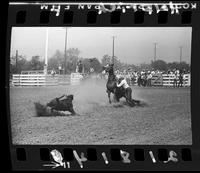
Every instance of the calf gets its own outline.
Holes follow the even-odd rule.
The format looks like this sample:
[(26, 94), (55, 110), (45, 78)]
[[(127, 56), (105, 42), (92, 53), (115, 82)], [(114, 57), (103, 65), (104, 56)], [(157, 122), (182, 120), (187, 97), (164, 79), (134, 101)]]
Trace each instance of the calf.
[[(47, 104), (46, 106), (50, 107), (53, 112), (53, 110), (62, 111), (68, 111), (72, 113), (72, 115), (75, 115), (76, 114), (73, 108), (73, 104), (72, 103), (73, 99), (73, 95), (64, 95), (58, 98), (56, 98), (52, 100), (48, 103)], [(64, 96), (65, 98), (61, 100), (61, 98), (63, 98)]]

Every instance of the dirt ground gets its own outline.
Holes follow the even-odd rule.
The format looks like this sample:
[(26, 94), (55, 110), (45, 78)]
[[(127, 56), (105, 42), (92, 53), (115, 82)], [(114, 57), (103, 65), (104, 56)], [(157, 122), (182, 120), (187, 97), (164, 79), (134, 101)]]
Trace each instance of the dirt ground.
[[(133, 98), (142, 100), (143, 107), (138, 106), (131, 108), (125, 104), (125, 99), (121, 99), (120, 103), (115, 103), (109, 104), (106, 92), (105, 81), (98, 80), (86, 82), (79, 86), (59, 86), (37, 87), (14, 87), (10, 88), (10, 107), (11, 125), (13, 144), (99, 144), (117, 144), (124, 145), (128, 144), (133, 145), (147, 144), (162, 145), (171, 145), (176, 144), (185, 145), (192, 144), (191, 116), (190, 103), (190, 88), (182, 88), (142, 87), (132, 86), (133, 93), (132, 94)], [(38, 102), (45, 104), (52, 99), (65, 94), (74, 94), (74, 100), (73, 102), (75, 111), (81, 115), (73, 116), (72, 115), (52, 117), (37, 117), (35, 111), (34, 102)]]

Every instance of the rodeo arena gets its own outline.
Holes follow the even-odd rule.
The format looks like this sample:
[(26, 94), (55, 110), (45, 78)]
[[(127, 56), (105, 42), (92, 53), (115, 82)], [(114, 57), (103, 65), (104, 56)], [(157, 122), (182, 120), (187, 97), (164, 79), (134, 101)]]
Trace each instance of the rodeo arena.
[[(13, 143), (16, 144), (191, 144), (190, 95), (190, 81), (191, 77), (189, 72), (182, 72), (176, 69), (165, 71), (152, 70), (148, 69), (140, 71), (136, 71), (133, 69), (121, 70), (114, 70), (113, 64), (109, 64), (102, 68), (102, 72), (98, 74), (91, 68), (89, 73), (84, 73), (80, 61), (77, 65), (76, 72), (69, 75), (58, 74), (53, 70), (47, 70), (46, 66), (44, 70), (26, 71), (22, 71), (21, 74), (13, 74), (10, 83), (10, 96)], [(126, 82), (130, 89), (128, 94), (122, 89), (117, 90), (113, 89), (120, 80)]]

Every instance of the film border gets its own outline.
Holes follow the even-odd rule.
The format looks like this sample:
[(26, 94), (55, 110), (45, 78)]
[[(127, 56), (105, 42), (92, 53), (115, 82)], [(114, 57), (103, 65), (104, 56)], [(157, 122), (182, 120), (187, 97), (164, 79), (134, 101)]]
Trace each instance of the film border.
[[(157, 20), (158, 14), (154, 13), (150, 15), (144, 12), (144, 22), (137, 24), (133, 23), (134, 13), (135, 12), (126, 10), (126, 13), (121, 13), (120, 22), (116, 24), (111, 24), (109, 19), (110, 19), (111, 12), (103, 13), (97, 16), (97, 22), (94, 24), (87, 24), (87, 15), (90, 10), (79, 10), (76, 8), (72, 8), (74, 15), (73, 23), (69, 24), (63, 24), (62, 12), (57, 18), (54, 13), (50, 13), (49, 23), (45, 24), (39, 23), (41, 9), (36, 5), (10, 5), (8, 12), (8, 24), (6, 57), (9, 57), (11, 27), (16, 26), (85, 26), (83, 27), (92, 26), (126, 26), (135, 27), (140, 26), (144, 27), (148, 26), (171, 27), (169, 26), (192, 27), (192, 58), (191, 62), (192, 68), (191, 91), (192, 128), (193, 142), (192, 146), (174, 145), (142, 145), (136, 146), (127, 145), (123, 146), (115, 145), (97, 145), (93, 146), (85, 145), (81, 146), (77, 145), (76, 146), (66, 145), (61, 146), (59, 145), (52, 146), (46, 145), (39, 146), (21, 145), (17, 146), (11, 144), (11, 137), (9, 107), (9, 100), (7, 100), (7, 109), (8, 127), (10, 143), (10, 149), (13, 169), (20, 170), (26, 170), (28, 169), (33, 170), (38, 169), (51, 170), (52, 168), (43, 167), (43, 164), (48, 162), (42, 162), (39, 157), (40, 153), (40, 148), (48, 148), (49, 150), (58, 149), (63, 155), (63, 148), (69, 148), (76, 150), (79, 154), (82, 152), (87, 153), (87, 148), (96, 148), (98, 160), (96, 163), (89, 161), (83, 164), (85, 170), (95, 169), (104, 170), (118, 170), (120, 169), (129, 170), (194, 170), (199, 169), (199, 164), (200, 153), (199, 149), (200, 143), (199, 128), (198, 126), (200, 122), (198, 106), (199, 94), (199, 83), (200, 75), (198, 65), (199, 50), (200, 40), (200, 24), (197, 22), (200, 17), (200, 13), (199, 9), (200, 3), (196, 1), (197, 5), (197, 9), (192, 11), (191, 23), (185, 24), (181, 23), (181, 14), (175, 15), (168, 14), (168, 21), (164, 24), (157, 24)], [(153, 151), (156, 161), (158, 156), (158, 149), (162, 149), (173, 150), (178, 154), (180, 162), (169, 164), (164, 164), (158, 161), (154, 165), (148, 151)], [(110, 149), (117, 148), (123, 151), (130, 152), (131, 164), (124, 164), (118, 161), (111, 161)], [(135, 148), (139, 148), (144, 149), (145, 157), (145, 161), (141, 162), (138, 162), (133, 159)], [(181, 149), (186, 148), (191, 149), (192, 161), (181, 161), (181, 155), (182, 157)], [(26, 161), (17, 161), (16, 148), (24, 148), (26, 152)], [(26, 21), (23, 23), (16, 23), (16, 15), (18, 11), (26, 11)], [(74, 160), (69, 169), (74, 170), (79, 170), (82, 168)], [(108, 155), (108, 160), (110, 164), (105, 164), (100, 154), (104, 152)], [(6, 81), (6, 93), (8, 99), (9, 97), (9, 81)], [(9, 69), (8, 63), (7, 62), (7, 73)], [(8, 78), (8, 72), (7, 74), (7, 80)]]

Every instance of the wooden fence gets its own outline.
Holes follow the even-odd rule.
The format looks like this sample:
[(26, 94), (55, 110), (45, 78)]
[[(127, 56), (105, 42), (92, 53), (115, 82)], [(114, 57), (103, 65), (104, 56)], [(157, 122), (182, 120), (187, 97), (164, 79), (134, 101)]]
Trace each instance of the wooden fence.
[(154, 86), (162, 86), (163, 84), (163, 78), (162, 74), (156, 74), (158, 75), (153, 75), (151, 81), (151, 85)]
[[(162, 74), (162, 85), (165, 86), (173, 86), (174, 84), (174, 75), (170, 74), (171, 75), (166, 74)], [(190, 86), (191, 82), (191, 78), (190, 74), (184, 74), (183, 79), (183, 86)], [(177, 85), (179, 82), (179, 78), (177, 81)]]
[[(172, 74), (162, 74), (158, 75), (154, 75), (152, 78), (151, 83), (152, 86), (174, 86), (175, 82), (174, 84), (174, 75)], [(184, 74), (183, 79), (183, 86), (190, 86), (190, 82), (191, 84), (190, 79), (191, 81), (190, 77), (190, 74)], [(177, 79), (177, 86), (179, 82), (179, 79)]]

